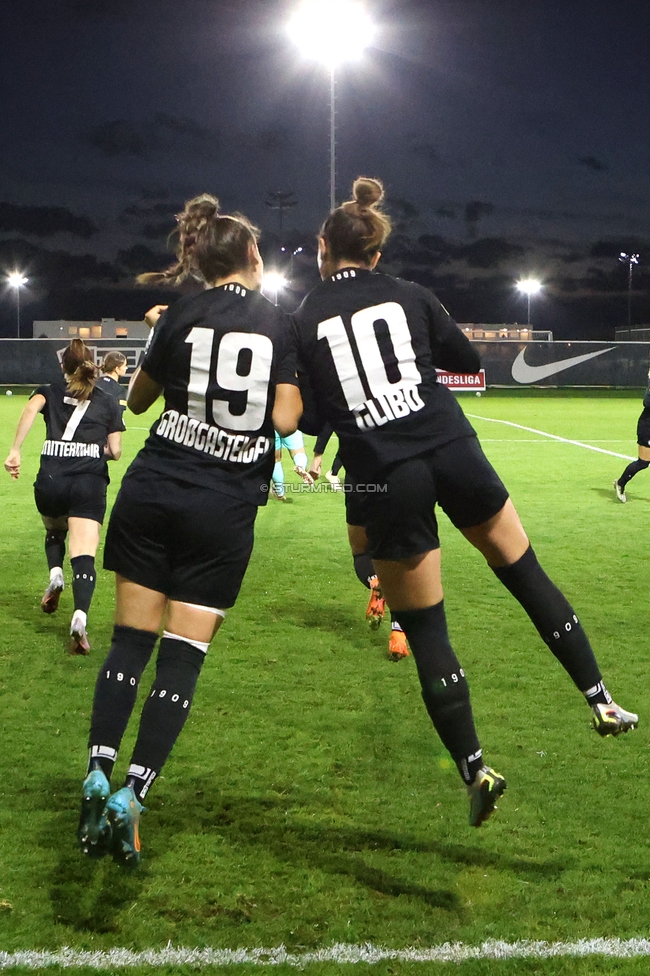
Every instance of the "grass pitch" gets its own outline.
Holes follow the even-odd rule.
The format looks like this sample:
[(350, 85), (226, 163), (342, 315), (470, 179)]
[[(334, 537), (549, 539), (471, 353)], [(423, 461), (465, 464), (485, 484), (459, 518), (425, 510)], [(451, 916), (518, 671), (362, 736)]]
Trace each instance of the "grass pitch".
[[(38, 608), (47, 577), (41, 525), (30, 492), (42, 439), (39, 421), (26, 443), (21, 480), (0, 480), (2, 593), (0, 623), (0, 952), (69, 946), (76, 949), (279, 946), (302, 952), (339, 942), (404, 947), (522, 939), (562, 942), (601, 937), (650, 936), (650, 856), (647, 826), (646, 538), (650, 507), (650, 473), (642, 472), (629, 485), (627, 506), (616, 501), (611, 485), (626, 461), (480, 418), (473, 420), (484, 448), (508, 486), (542, 564), (570, 598), (592, 639), (608, 686), (622, 706), (640, 712), (641, 729), (618, 740), (601, 740), (589, 728), (589, 710), (522, 612), (463, 538), (440, 515), (446, 604), (452, 642), (469, 676), (476, 719), (487, 760), (508, 778), (509, 788), (495, 817), (479, 831), (468, 828), (465, 791), (422, 706), (413, 659), (394, 664), (386, 660), (387, 627), (372, 635), (364, 624), (366, 593), (352, 573), (341, 494), (294, 492), (285, 505), (272, 500), (258, 516), (255, 551), (240, 597), (210, 650), (187, 726), (151, 795), (142, 825), (143, 867), (132, 874), (81, 858), (75, 845), (79, 790), (85, 767), (87, 729), (96, 672), (111, 642), (112, 576), (101, 569), (88, 627), (93, 651), (87, 660), (66, 655), (72, 590), (64, 590), (58, 615), (47, 617)], [(638, 397), (520, 397), (492, 392), (461, 399), (467, 413), (512, 422), (634, 457)], [(483, 974), (648, 973), (649, 961), (589, 959), (477, 961), (455, 967), (464, 976)], [(310, 964), (308, 973), (443, 973), (450, 965), (387, 962), (372, 965)], [(148, 418), (128, 418), (124, 459), (112, 467), (112, 500), (122, 473), (144, 439)], [(5, 455), (25, 396), (0, 399), (0, 427)], [(132, 726), (123, 745), (115, 781), (124, 773), (134, 738)], [(260, 967), (232, 966), (220, 972), (260, 972)], [(143, 678), (141, 699), (149, 686), (151, 670)], [(280, 964), (274, 973), (296, 972)]]

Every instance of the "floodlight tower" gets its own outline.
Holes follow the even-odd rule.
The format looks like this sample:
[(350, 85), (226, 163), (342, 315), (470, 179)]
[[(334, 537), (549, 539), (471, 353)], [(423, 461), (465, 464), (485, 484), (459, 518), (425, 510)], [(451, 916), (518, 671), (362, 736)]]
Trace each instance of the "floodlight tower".
[(628, 330), (631, 326), (631, 303), (633, 272), (633, 266), (639, 264), (640, 255), (637, 253), (632, 253), (620, 252), (619, 259), (620, 262), (628, 264), (628, 290), (627, 313), (627, 318)]
[(519, 292), (527, 296), (527, 325), (530, 326), (531, 322), (531, 297), (538, 294), (541, 291), (542, 285), (540, 281), (529, 277), (528, 279), (520, 280), (516, 286)]
[(329, 69), (330, 81), (330, 209), (334, 210), (336, 206), (336, 68), (345, 61), (358, 60), (372, 39), (374, 28), (360, 0), (304, 0), (290, 20), (288, 27), (289, 34), (305, 56), (321, 62)]
[(7, 276), (7, 282), (9, 286), (15, 290), (16, 300), (16, 314), (17, 338), (20, 338), (20, 289), (28, 282), (28, 278), (23, 276), (22, 272), (14, 271)]

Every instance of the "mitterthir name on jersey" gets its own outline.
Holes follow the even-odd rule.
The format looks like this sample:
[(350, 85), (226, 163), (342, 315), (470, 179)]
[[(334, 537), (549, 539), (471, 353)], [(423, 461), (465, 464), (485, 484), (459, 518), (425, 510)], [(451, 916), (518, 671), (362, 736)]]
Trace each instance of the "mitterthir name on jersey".
[(101, 455), (100, 446), (95, 443), (82, 443), (69, 441), (53, 440), (46, 440), (43, 445), (41, 455), (60, 457), (70, 457), (75, 458), (86, 457), (99, 459)]
[(425, 405), (419, 394), (417, 386), (410, 385), (376, 396), (366, 401), (352, 410), (358, 427), (363, 430), (371, 429), (382, 425), (390, 421), (407, 416), (413, 412), (421, 410)]
[(193, 448), (199, 452), (208, 454), (218, 459), (247, 464), (253, 463), (270, 450), (271, 440), (265, 436), (251, 437), (247, 435), (237, 435), (228, 433), (221, 429), (170, 409), (163, 413), (156, 431), (157, 435), (184, 446)]

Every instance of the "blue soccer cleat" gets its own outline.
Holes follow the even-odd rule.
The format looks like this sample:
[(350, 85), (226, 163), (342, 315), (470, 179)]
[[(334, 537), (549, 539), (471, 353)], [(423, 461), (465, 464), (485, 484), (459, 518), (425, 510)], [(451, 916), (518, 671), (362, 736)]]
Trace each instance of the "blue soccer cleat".
[(131, 787), (125, 786), (112, 795), (107, 802), (105, 810), (106, 818), (111, 829), (111, 837), (110, 852), (115, 862), (131, 868), (136, 868), (140, 861), (140, 846), (139, 826), (140, 814), (146, 809), (136, 797)]
[(83, 853), (90, 857), (100, 858), (108, 853), (110, 844), (111, 830), (105, 815), (105, 807), (110, 794), (110, 787), (109, 782), (103, 771), (99, 768), (90, 771), (83, 784), (82, 795), (81, 814), (77, 834), (80, 847)]

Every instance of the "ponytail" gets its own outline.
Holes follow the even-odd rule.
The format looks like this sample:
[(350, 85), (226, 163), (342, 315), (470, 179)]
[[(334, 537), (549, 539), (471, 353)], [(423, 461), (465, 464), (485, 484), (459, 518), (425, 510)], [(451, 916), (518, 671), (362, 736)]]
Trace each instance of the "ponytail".
[(62, 357), (62, 366), (68, 382), (67, 392), (79, 400), (84, 401), (88, 399), (95, 385), (98, 373), (91, 352), (81, 339), (73, 339), (70, 344), (64, 351)]
[(186, 203), (183, 211), (176, 216), (177, 227), (170, 237), (177, 235), (178, 239), (175, 249), (177, 262), (165, 271), (141, 274), (135, 279), (138, 284), (153, 286), (165, 284), (176, 285), (190, 277), (208, 284), (248, 267), (249, 261), (249, 247), (259, 239), (259, 230), (241, 214), (219, 215), (219, 199), (209, 194), (201, 194)]

